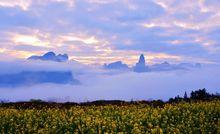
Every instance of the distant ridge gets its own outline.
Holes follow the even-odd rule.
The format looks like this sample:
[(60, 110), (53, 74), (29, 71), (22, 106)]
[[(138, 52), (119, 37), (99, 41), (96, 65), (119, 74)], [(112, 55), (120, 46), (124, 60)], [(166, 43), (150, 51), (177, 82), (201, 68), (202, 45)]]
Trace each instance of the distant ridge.
[(25, 71), (23, 72), (22, 72), (14, 74), (4, 74), (0, 75), (0, 87), (14, 87), (28, 85), (32, 85), (46, 83), (64, 84), (79, 84), (79, 81), (73, 78), (72, 72), (68, 71), (39, 71), (35, 72), (29, 71)]
[(188, 63), (170, 64), (170, 63), (166, 61), (162, 63), (159, 63), (151, 65), (147, 65), (145, 58), (146, 57), (142, 54), (141, 54), (137, 63), (131, 68), (129, 68), (127, 64), (123, 63), (122, 61), (118, 61), (107, 64), (104, 64), (104, 68), (110, 70), (120, 70), (120, 71), (124, 70), (129, 71), (133, 70), (133, 72), (142, 73), (147, 72), (164, 71), (182, 70), (187, 70), (195, 68), (199, 69), (203, 66), (199, 63), (191, 64), (193, 63)]
[(67, 54), (62, 54), (64, 55), (60, 54), (57, 55), (53, 52), (47, 52), (47, 53), (41, 56), (34, 55), (28, 58), (28, 60), (36, 60), (51, 61), (60, 62), (64, 62), (68, 61), (69, 58)]
[(104, 68), (109, 69), (115, 69), (124, 70), (128, 70), (129, 68), (127, 64), (122, 63), (122, 61), (117, 61), (109, 64), (105, 64), (104, 67)]

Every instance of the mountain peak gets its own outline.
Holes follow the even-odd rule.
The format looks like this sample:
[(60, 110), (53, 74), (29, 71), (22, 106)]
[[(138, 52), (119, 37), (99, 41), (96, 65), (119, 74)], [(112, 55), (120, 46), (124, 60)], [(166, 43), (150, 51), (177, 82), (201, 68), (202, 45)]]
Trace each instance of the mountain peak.
[(42, 56), (45, 57), (53, 57), (57, 55), (53, 52), (47, 52), (47, 53)]
[(128, 70), (129, 68), (127, 64), (125, 64), (121, 61), (117, 61), (109, 64), (105, 64), (104, 67), (107, 69), (115, 69), (124, 70)]
[(146, 63), (145, 62), (145, 58), (143, 54), (141, 54), (139, 58), (139, 59), (138, 63), (141, 64), (145, 65)]
[(30, 60), (39, 60), (50, 61), (63, 62), (68, 61), (69, 58), (67, 54), (62, 54), (64, 55), (60, 54), (57, 55), (53, 52), (48, 52), (46, 53), (42, 56), (32, 56), (27, 59)]
[(138, 64), (137, 62), (135, 68), (134, 66), (134, 71), (137, 72), (148, 72), (149, 70), (149, 69), (146, 65), (146, 63), (145, 58), (143, 54), (141, 54), (139, 58)]

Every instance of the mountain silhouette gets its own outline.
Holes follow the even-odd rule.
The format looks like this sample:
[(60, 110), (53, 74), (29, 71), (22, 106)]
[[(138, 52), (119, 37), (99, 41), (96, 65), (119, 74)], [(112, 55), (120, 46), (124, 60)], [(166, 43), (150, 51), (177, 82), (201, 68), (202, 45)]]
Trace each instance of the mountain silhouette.
[(164, 62), (159, 64), (155, 64), (151, 66), (150, 65), (150, 70), (153, 71), (165, 71), (180, 70), (188, 70), (194, 68), (201, 68), (201, 64), (199, 63), (194, 64), (188, 63), (187, 63), (171, 64), (166, 61)]
[(73, 78), (72, 72), (68, 71), (36, 71), (38, 72), (30, 71), (25, 71), (23, 72), (22, 72), (14, 74), (1, 74), (0, 77), (0, 87), (13, 87), (22, 86), (39, 84), (46, 83), (64, 84), (79, 84), (79, 81)]
[(109, 69), (114, 69), (117, 70), (115, 69), (120, 70), (128, 70), (129, 68), (127, 64), (122, 63), (122, 61), (116, 61), (118, 62), (114, 62), (109, 64), (105, 64), (104, 67), (104, 68)]
[(137, 64), (136, 62), (136, 66), (135, 64), (133, 71), (134, 69), (134, 72), (140, 72), (138, 73), (145, 72), (149, 72), (150, 71), (148, 67), (147, 65), (146, 67), (146, 63), (145, 58), (143, 54), (141, 54), (139, 60)]
[(63, 62), (68, 61), (69, 58), (67, 54), (62, 54), (64, 55), (60, 54), (57, 55), (53, 52), (48, 52), (42, 56), (35, 56), (35, 55), (28, 58), (28, 60), (37, 60), (50, 61)]

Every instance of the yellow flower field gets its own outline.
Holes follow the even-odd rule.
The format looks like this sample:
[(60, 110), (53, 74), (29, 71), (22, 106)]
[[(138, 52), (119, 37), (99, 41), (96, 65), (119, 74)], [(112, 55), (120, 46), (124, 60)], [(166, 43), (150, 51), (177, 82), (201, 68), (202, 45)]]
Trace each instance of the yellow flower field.
[(120, 106), (113, 105), (101, 106), (74, 106), (69, 109), (52, 108), (34, 109), (20, 109), (22, 110), (11, 108), (0, 108), (0, 133), (40, 133), (44, 134), (49, 133), (73, 133), (88, 134), (119, 133), (135, 133), (133, 134), (150, 133), (156, 134), (163, 133), (168, 133), (177, 134), (181, 133), (190, 134), (204, 134), (211, 133), (216, 134), (220, 133), (220, 101), (213, 101), (209, 102), (187, 103), (171, 104), (167, 104), (162, 108), (154, 108), (144, 104), (140, 104)]

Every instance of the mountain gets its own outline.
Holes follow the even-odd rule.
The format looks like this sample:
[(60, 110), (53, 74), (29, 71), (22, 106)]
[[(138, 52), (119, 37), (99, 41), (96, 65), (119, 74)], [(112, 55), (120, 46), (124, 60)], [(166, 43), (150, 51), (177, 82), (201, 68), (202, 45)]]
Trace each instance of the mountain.
[(140, 72), (138, 73), (145, 72), (149, 72), (150, 71), (148, 67), (149, 66), (146, 66), (145, 58), (143, 54), (141, 54), (139, 60), (137, 64), (136, 62), (136, 65), (134, 67), (134, 72)]
[(79, 84), (79, 81), (73, 78), (72, 72), (68, 71), (41, 71), (35, 72), (29, 71), (25, 71), (23, 72), (22, 72), (14, 74), (1, 74), (0, 77), (0, 87), (13, 87), (22, 86), (39, 84), (46, 83), (64, 84)]
[(164, 62), (160, 64), (155, 64), (150, 67), (152, 71), (169, 71), (173, 70), (184, 69), (183, 67), (171, 64), (167, 62)]
[(64, 55), (60, 54), (57, 55), (53, 52), (49, 52), (47, 53), (42, 56), (32, 56), (27, 59), (30, 60), (39, 60), (50, 61), (63, 62), (68, 61), (69, 58), (67, 54), (62, 54)]
[(186, 70), (194, 68), (201, 68), (201, 64), (199, 63), (194, 64), (188, 63), (172, 64), (171, 64), (167, 62), (164, 62), (160, 64), (155, 64), (151, 66), (150, 65), (150, 70), (153, 71), (165, 71), (180, 70)]
[(177, 65), (179, 67), (188, 69), (193, 68), (201, 68), (201, 64), (199, 63), (194, 64), (188, 63), (181, 63)]
[[(165, 71), (182, 70), (189, 70), (195, 68), (201, 68), (201, 64), (199, 63), (194, 64), (190, 63), (184, 63), (174, 64), (170, 64), (170, 63), (166, 61), (162, 63), (159, 63), (151, 65), (146, 66), (146, 61), (144, 56), (145, 55), (141, 54), (138, 61), (134, 67), (133, 66), (133, 71), (136, 72), (140, 73), (144, 72), (155, 71)], [(104, 64), (104, 68), (106, 69), (123, 70), (130, 70), (130, 68), (125, 64), (121, 61), (117, 61), (109, 64)]]
[(114, 62), (109, 64), (105, 64), (104, 67), (104, 68), (109, 69), (122, 70), (128, 70), (129, 68), (127, 64), (123, 64), (122, 61), (116, 61), (118, 62)]

